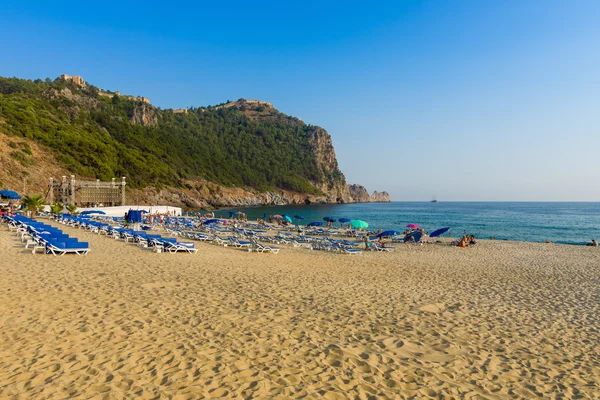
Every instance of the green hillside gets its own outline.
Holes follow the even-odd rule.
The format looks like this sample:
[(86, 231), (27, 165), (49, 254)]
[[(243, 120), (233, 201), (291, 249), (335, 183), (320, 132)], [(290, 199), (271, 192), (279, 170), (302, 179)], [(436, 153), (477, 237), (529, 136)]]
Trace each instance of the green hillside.
[[(57, 161), (79, 176), (108, 180), (113, 177), (127, 176), (132, 187), (161, 186), (181, 187), (185, 180), (206, 180), (226, 186), (249, 187), (262, 191), (278, 188), (320, 195), (321, 188), (344, 182), (344, 178), (337, 168), (321, 169), (311, 139), (320, 128), (311, 126), (263, 105), (191, 108), (185, 113), (174, 114), (171, 110), (162, 110), (145, 103), (122, 96), (101, 96), (98, 88), (88, 85), (83, 87), (61, 79), (31, 81), (13, 78), (0, 78), (0, 132), (30, 139), (55, 151)], [(10, 154), (24, 165), (31, 162), (26, 148), (18, 147)]]

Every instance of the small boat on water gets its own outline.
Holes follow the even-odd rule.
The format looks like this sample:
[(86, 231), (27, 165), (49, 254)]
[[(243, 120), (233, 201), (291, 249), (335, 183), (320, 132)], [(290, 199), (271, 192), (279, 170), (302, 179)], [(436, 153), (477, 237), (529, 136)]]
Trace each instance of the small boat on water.
[(437, 203), (438, 201), (438, 200), (434, 198), (434, 199), (431, 200), (432, 203)]

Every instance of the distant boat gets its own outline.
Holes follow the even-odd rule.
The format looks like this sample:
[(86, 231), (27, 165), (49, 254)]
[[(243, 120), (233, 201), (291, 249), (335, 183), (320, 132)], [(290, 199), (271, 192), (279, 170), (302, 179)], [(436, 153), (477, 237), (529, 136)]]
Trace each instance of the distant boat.
[(431, 200), (432, 203), (437, 203), (438, 201), (438, 200), (434, 198), (434, 199)]

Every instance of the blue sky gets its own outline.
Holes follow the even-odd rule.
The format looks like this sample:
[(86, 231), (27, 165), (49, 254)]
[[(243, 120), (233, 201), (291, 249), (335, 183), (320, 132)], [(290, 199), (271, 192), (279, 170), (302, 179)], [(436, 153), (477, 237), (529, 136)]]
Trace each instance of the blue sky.
[(143, 2), (102, 2), (90, 7), (84, 2), (5, 2), (0, 13), (0, 75), (36, 79), (67, 74), (80, 75), (98, 87), (149, 97), (154, 105), (169, 108), (215, 104), (242, 97), (273, 102), (277, 109), (329, 130), (340, 165), (349, 183), (363, 183), (369, 190), (387, 190), (395, 200), (486, 200), (600, 201), (600, 2), (591, 0), (449, 1), (341, 2), (197, 2), (192, 5)]

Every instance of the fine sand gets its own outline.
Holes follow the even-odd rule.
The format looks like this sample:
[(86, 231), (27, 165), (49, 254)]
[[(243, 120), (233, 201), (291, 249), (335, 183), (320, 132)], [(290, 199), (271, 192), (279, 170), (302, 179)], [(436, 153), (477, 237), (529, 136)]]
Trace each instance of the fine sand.
[(339, 255), (284, 247), (279, 254), (257, 254), (197, 242), (198, 254), (156, 254), (119, 241), (62, 226), (66, 232), (90, 243), (90, 255), (57, 257), (25, 252), (17, 238), (2, 225), (0, 234), (0, 396), (26, 399), (107, 398), (314, 398), (337, 399), (350, 398), (600, 398), (600, 248), (485, 241), (472, 248), (463, 249), (442, 245), (398, 245), (394, 254)]

